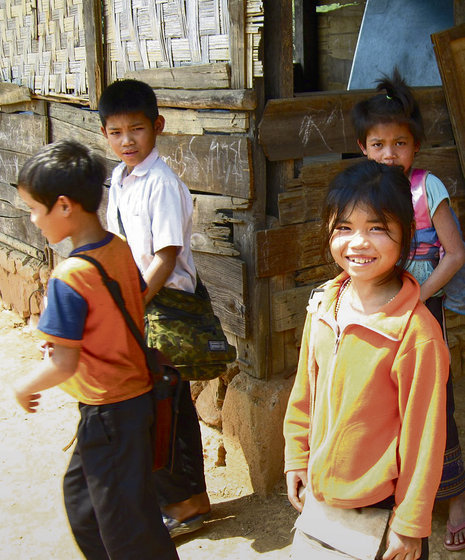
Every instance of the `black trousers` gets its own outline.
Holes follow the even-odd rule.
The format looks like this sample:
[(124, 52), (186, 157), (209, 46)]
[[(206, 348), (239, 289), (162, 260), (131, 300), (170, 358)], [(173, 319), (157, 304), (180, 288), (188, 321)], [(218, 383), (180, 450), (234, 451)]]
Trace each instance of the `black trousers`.
[(153, 422), (153, 406), (151, 394), (147, 394), (129, 400), (101, 406), (80, 405), (81, 418), (78, 428), (77, 442), (63, 483), (65, 504), (70, 524), (78, 545), (88, 560), (179, 560), (175, 547), (163, 522), (156, 495), (151, 468), (152, 453), (150, 443), (150, 429)]
[(171, 471), (164, 469), (154, 472), (155, 482), (160, 504), (165, 505), (179, 502), (188, 499), (194, 494), (199, 494), (206, 491), (202, 442), (199, 422), (196, 410), (191, 397), (190, 385), (189, 381), (182, 381), (175, 447), (173, 464)]
[[(460, 495), (465, 489), (465, 470), (459, 438), (459, 434), (454, 415), (455, 409), (453, 382), (450, 370), (446, 388), (447, 394), (446, 404), (447, 428), (446, 447), (444, 457), (444, 465), (440, 485), (436, 496), (437, 500), (445, 500)], [(447, 343), (447, 336), (442, 297), (431, 297), (425, 303), (427, 307), (441, 326), (444, 337)]]

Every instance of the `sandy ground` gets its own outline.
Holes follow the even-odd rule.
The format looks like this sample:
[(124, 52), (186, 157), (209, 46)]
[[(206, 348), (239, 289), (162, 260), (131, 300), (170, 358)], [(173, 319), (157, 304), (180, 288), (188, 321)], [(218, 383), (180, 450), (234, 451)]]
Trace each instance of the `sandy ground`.
[[(70, 457), (70, 451), (61, 450), (73, 437), (78, 415), (75, 403), (57, 388), (44, 392), (40, 409), (36, 414), (26, 414), (15, 402), (10, 387), (15, 378), (34, 367), (40, 359), (36, 336), (14, 313), (2, 309), (0, 313), (0, 481), (0, 560), (81, 560), (82, 556), (74, 543), (67, 522), (62, 501), (61, 480)], [(202, 425), (205, 454), (207, 485), (212, 504), (212, 515), (203, 529), (192, 535), (176, 538), (180, 560), (195, 560), (203, 558), (217, 558), (229, 560), (283, 560), (289, 557), (291, 531), (296, 514), (287, 501), (283, 483), (279, 484), (272, 495), (266, 498), (250, 495), (242, 488), (234, 487), (226, 478), (225, 468), (215, 466), (216, 452), (221, 435), (216, 431)], [(444, 503), (435, 508), (433, 523), (433, 536), (430, 540), (430, 560), (440, 560), (465, 558), (465, 553), (447, 553), (442, 546), (442, 535), (447, 513)], [(463, 439), (465, 432), (465, 375), (456, 382), (457, 417)]]

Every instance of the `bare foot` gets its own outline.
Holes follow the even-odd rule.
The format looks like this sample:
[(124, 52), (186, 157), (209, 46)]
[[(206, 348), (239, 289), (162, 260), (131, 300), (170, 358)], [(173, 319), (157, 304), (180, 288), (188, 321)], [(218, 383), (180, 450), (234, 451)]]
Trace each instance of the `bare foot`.
[[(444, 544), (447, 549), (457, 549), (454, 547), (461, 547), (457, 550), (465, 549), (465, 492), (462, 492), (460, 495), (450, 499), (449, 504), (449, 513), (448, 526), (444, 540)], [(452, 531), (457, 528), (459, 530)]]
[(189, 499), (179, 502), (167, 505), (162, 508), (164, 514), (181, 522), (201, 514), (207, 514), (210, 510), (210, 502), (207, 493), (205, 492), (198, 494), (192, 495)]

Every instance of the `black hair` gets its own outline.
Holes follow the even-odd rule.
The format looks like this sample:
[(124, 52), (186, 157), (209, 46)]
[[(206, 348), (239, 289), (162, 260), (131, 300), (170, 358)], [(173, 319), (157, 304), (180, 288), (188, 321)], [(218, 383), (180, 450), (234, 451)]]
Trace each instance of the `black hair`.
[(142, 112), (153, 124), (159, 115), (158, 108), (157, 99), (154, 91), (147, 83), (132, 79), (126, 79), (111, 83), (103, 92), (98, 103), (98, 109), (101, 122), (103, 127), (106, 127), (107, 119), (112, 116), (124, 114)]
[(424, 126), (420, 110), (411, 90), (401, 76), (396, 67), (391, 78), (383, 74), (383, 79), (377, 80), (377, 91), (382, 92), (359, 102), (352, 108), (351, 117), (358, 141), (365, 147), (367, 135), (370, 129), (378, 124), (395, 123), (406, 124), (413, 136), (415, 142), (421, 142), (424, 138)]
[(365, 206), (372, 209), (382, 223), (386, 226), (389, 219), (396, 221), (401, 226), (402, 236), (398, 266), (403, 269), (409, 260), (411, 242), (414, 234), (414, 212), (410, 187), (410, 183), (401, 166), (389, 166), (368, 159), (348, 167), (334, 178), (328, 189), (323, 207), (323, 230), (322, 251), (328, 262), (330, 262), (330, 241), (336, 227), (348, 212), (358, 205)]
[(18, 175), (18, 186), (22, 188), (36, 200), (46, 206), (50, 212), (59, 196), (65, 195), (74, 201), (79, 203), (85, 211), (92, 213), (97, 211), (103, 194), (103, 186), (107, 173), (104, 159), (96, 153), (76, 141), (70, 140), (62, 140), (45, 146), (33, 156), (27, 160)]

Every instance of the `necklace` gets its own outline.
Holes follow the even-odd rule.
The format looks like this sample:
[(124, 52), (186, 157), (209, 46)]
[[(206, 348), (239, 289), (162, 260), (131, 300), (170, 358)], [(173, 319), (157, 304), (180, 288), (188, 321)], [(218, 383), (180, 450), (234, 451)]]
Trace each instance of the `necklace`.
[[(339, 292), (338, 295), (335, 307), (334, 314), (336, 321), (338, 316), (338, 315), (342, 302), (344, 294), (346, 293), (351, 283), (351, 278), (349, 277), (341, 287)], [(397, 293), (396, 293), (386, 302), (381, 306), (383, 306), (389, 304), (396, 297)], [(354, 307), (353, 310), (357, 311)]]
[(351, 280), (350, 276), (341, 287), (340, 291), (339, 291), (335, 307), (334, 314), (336, 321), (337, 319), (338, 313), (341, 305), (343, 296), (347, 290), (350, 285), (351, 281)]

